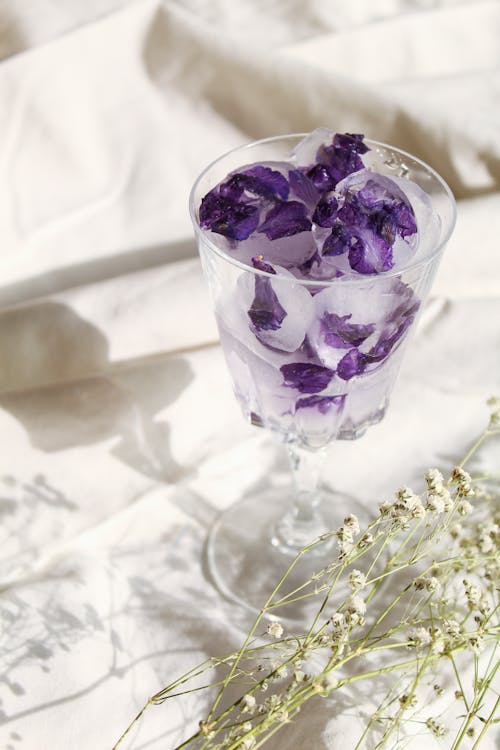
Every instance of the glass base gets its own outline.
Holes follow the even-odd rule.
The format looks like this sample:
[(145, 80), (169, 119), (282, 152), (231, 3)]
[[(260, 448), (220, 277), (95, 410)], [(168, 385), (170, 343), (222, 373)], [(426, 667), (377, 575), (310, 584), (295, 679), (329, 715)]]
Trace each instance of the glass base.
[[(255, 614), (261, 609), (302, 546), (314, 541), (320, 534), (335, 530), (341, 525), (349, 504), (352, 513), (352, 500), (343, 496), (327, 494), (313, 526), (292, 524), (289, 516), (292, 500), (292, 491), (288, 486), (263, 492), (240, 501), (221, 514), (212, 528), (207, 545), (208, 566), (214, 582), (223, 595)], [(332, 539), (315, 546), (300, 557), (274, 599), (276, 601), (295, 591), (315, 574), (337, 558), (338, 552), (336, 540)], [(287, 603), (266, 613), (268, 617), (307, 623), (322, 602), (321, 593), (301, 600)], [(306, 593), (304, 589), (290, 598)], [(306, 591), (314, 591), (313, 584)]]

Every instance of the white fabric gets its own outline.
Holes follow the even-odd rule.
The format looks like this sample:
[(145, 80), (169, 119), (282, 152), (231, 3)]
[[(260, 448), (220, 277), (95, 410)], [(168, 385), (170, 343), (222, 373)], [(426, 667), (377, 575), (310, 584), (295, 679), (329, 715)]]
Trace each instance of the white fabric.
[[(416, 153), (443, 174), (459, 199), (459, 220), (384, 421), (355, 444), (335, 444), (326, 481), (372, 505), (403, 483), (416, 482), (427, 465), (450, 466), (486, 419), (485, 397), (500, 390), (500, 129), (499, 2), (474, 1), (294, 2), (181, 0), (91, 3), (5, 0), (0, 4), (1, 54), (7, 57), (0, 65), (0, 508), (1, 664), (0, 745), (8, 750), (108, 748), (151, 693), (210, 653), (221, 653), (240, 644), (246, 618), (213, 589), (202, 563), (203, 543), (214, 515), (272, 472), (284, 472), (283, 456), (267, 435), (245, 424), (233, 399), (195, 250), (187, 209), (188, 192), (196, 175), (213, 157), (245, 141), (279, 133), (306, 131), (320, 125), (360, 133)], [(348, 750), (353, 742), (352, 708), (324, 703), (278, 736), (271, 748), (309, 747)], [(200, 695), (180, 704), (151, 710), (125, 745), (128, 749), (173, 747), (204, 710)], [(350, 697), (362, 716), (367, 695), (361, 690)]]

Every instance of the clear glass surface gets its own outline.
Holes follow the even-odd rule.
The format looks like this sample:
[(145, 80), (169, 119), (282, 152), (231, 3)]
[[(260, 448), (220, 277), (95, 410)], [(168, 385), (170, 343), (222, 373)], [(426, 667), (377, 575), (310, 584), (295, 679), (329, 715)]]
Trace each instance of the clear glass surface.
[[(410, 155), (387, 145), (366, 141), (370, 149), (363, 162), (379, 174), (416, 183), (428, 195), (433, 215), (421, 215), (419, 246), (395, 269), (374, 275), (343, 276), (332, 279), (301, 279), (286, 271), (273, 276), (252, 267), (251, 257), (266, 254), (266, 238), (251, 238), (236, 245), (223, 236), (200, 229), (198, 211), (202, 198), (232, 171), (241, 166), (269, 161), (285, 162), (304, 135), (300, 134), (267, 139), (235, 150), (214, 161), (199, 177), (190, 196), (190, 208), (202, 264), (212, 295), (221, 343), (236, 397), (248, 422), (270, 431), (288, 447), (293, 482), (289, 491), (269, 492), (236, 504), (218, 519), (209, 539), (208, 557), (211, 573), (222, 593), (252, 609), (260, 608), (271, 588), (299, 549), (317, 536), (341, 524), (335, 497), (323, 498), (318, 490), (321, 466), (328, 445), (338, 439), (356, 439), (385, 415), (404, 351), (424, 303), (445, 246), (455, 223), (455, 204), (449, 188), (433, 169)], [(286, 314), (277, 330), (256, 330), (248, 316), (260, 288), (269, 291)], [(273, 240), (273, 254), (300, 259), (310, 254), (310, 232)], [(333, 348), (321, 322), (324, 318), (346, 321), (353, 347)], [(296, 365), (312, 377), (322, 379), (327, 371), (336, 373), (314, 388), (296, 381)], [(304, 569), (298, 568), (292, 585), (324, 564), (310, 555)], [(353, 376), (347, 371), (358, 356), (367, 361), (362, 373)], [(302, 617), (303, 611), (290, 608), (290, 617)]]

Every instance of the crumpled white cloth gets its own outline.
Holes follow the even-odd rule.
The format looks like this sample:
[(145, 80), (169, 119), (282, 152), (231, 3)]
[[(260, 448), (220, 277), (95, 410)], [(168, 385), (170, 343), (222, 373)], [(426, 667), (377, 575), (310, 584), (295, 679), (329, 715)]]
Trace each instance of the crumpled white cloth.
[[(486, 420), (485, 397), (500, 390), (500, 106), (499, 2), (398, 0), (319, 3), (181, 0), (60, 4), (6, 0), (0, 5), (2, 36), (0, 74), (0, 588), (1, 646), (0, 745), (8, 750), (108, 749), (150, 694), (207, 655), (238, 647), (248, 621), (237, 607), (219, 598), (201, 561), (207, 531), (217, 512), (273, 473), (285, 473), (284, 456), (265, 434), (245, 424), (233, 399), (189, 225), (187, 198), (193, 179), (212, 158), (245, 141), (278, 133), (306, 131), (320, 125), (364, 134), (416, 153), (443, 174), (459, 199), (458, 223), (403, 368), (387, 418), (358, 442), (334, 445), (324, 481), (372, 506), (403, 483), (417, 483), (428, 465), (451, 466)], [(304, 714), (273, 742), (272, 748), (350, 749), (359, 733), (359, 721), (370, 709), (370, 697), (362, 688), (339, 707), (325, 701)], [(151, 710), (124, 746), (131, 749), (173, 747), (204, 713), (203, 697), (195, 693), (185, 701)], [(499, 461), (497, 446), (482, 461)]]

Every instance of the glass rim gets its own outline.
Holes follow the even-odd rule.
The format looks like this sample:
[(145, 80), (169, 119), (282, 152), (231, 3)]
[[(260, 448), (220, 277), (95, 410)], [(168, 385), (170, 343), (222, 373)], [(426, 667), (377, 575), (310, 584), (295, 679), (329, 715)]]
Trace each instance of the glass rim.
[[(324, 287), (343, 285), (355, 285), (372, 284), (375, 280), (397, 277), (404, 273), (426, 266), (441, 254), (452, 234), (456, 224), (457, 214), (456, 200), (450, 187), (441, 175), (424, 161), (410, 153), (386, 143), (370, 139), (364, 139), (368, 145), (388, 149), (404, 157), (411, 159), (422, 167), (440, 184), (449, 201), (452, 213), (441, 239), (432, 252), (425, 257), (397, 269), (393, 269), (375, 274), (359, 275), (359, 277), (349, 277), (343, 276), (325, 280), (321, 279), (302, 279), (277, 273), (276, 276), (282, 281), (302, 285), (306, 287)], [(270, 144), (276, 141), (283, 141), (304, 138), (311, 133), (290, 133), (264, 138), (235, 147), (220, 155), (206, 166), (198, 176), (191, 189), (189, 196), (189, 212), (197, 237), (202, 240), (212, 252), (239, 269), (269, 278), (269, 273), (251, 266), (233, 257), (209, 239), (206, 233), (200, 226), (195, 203), (195, 194), (201, 181), (214, 166), (225, 158), (239, 151), (243, 152), (255, 146)]]

